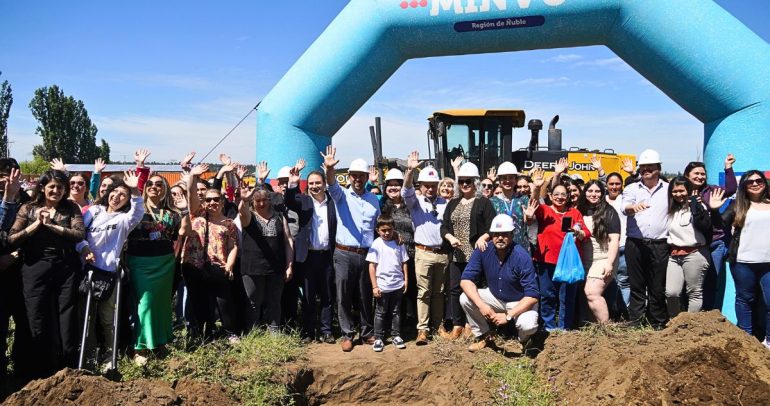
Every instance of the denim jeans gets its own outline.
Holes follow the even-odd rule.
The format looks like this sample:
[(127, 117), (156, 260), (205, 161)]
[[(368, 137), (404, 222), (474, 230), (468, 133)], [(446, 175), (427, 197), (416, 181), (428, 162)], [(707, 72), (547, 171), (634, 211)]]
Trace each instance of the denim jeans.
[(555, 268), (555, 264), (541, 263), (537, 262), (536, 266), (538, 277), (538, 281), (541, 297), (539, 306), (541, 319), (546, 330), (550, 332), (559, 329), (565, 330), (573, 328), (574, 324), (577, 290), (577, 284), (569, 284), (552, 281)]
[(386, 337), (388, 323), (390, 326), (390, 336), (395, 337), (400, 336), (400, 308), (403, 297), (403, 290), (399, 289), (391, 292), (382, 292), (380, 297), (376, 299), (376, 306), (374, 322), (374, 335), (376, 339), (384, 340)]
[[(761, 288), (763, 299), (765, 306), (765, 314), (766, 326), (770, 326), (770, 292), (770, 263), (743, 263), (737, 262), (730, 268), (735, 283), (736, 293), (735, 309), (739, 328), (750, 334), (753, 334), (753, 324), (752, 319), (754, 306), (757, 298), (755, 296), (757, 285)], [(770, 329), (766, 330), (766, 339), (770, 341)]]
[(724, 240), (714, 240), (709, 247), (711, 255), (711, 264), (704, 280), (703, 293), (703, 310), (721, 309), (724, 297), (725, 281), (725, 275), (721, 274), (724, 268), (728, 247)]
[(615, 278), (619, 289), (626, 307), (630, 304), (630, 295), (631, 297), (630, 284), (628, 278), (628, 272), (626, 260), (625, 255), (625, 246), (619, 248), (618, 259), (619, 259), (617, 272)]

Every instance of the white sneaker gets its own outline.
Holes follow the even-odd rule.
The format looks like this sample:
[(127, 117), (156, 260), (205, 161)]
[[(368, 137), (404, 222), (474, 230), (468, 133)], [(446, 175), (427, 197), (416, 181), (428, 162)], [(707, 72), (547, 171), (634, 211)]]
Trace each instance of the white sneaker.
[(762, 343), (767, 349), (770, 349), (770, 340), (769, 342), (766, 338)]
[(379, 352), (383, 351), (384, 347), (384, 343), (381, 339), (377, 339), (373, 345), (372, 347), (375, 352)]
[(406, 345), (404, 341), (400, 336), (397, 336), (392, 339), (392, 343), (399, 349), (405, 349), (406, 347)]
[(148, 361), (148, 358), (139, 354), (135, 354), (133, 358), (133, 360), (136, 365), (141, 367), (146, 365)]
[(241, 340), (238, 336), (234, 335), (231, 335), (227, 338), (230, 345), (235, 345), (240, 343), (241, 341)]
[(113, 368), (112, 363), (110, 360), (102, 365), (101, 372), (102, 374), (106, 374), (110, 372)]

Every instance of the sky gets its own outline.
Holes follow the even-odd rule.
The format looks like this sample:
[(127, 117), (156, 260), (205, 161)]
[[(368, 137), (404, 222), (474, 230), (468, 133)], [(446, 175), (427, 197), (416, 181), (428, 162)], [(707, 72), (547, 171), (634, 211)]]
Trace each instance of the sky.
[[(56, 84), (67, 94), (83, 101), (98, 132), (110, 145), (112, 161), (132, 160), (133, 150), (145, 146), (152, 150), (151, 160), (162, 162), (178, 160), (191, 150), (203, 156), (262, 99), (348, 2), (343, 0), (293, 1), (237, 0), (222, 2), (136, 0), (128, 2), (2, 0), (0, 6), (0, 81), (8, 80), (13, 88), (14, 102), (8, 125), (11, 154), (19, 160), (31, 160), (32, 147), (43, 140), (35, 133), (37, 124), (28, 107), (35, 89)], [(403, 158), (414, 148), (427, 155), (426, 118), (434, 111), (450, 108), (509, 108), (526, 110), (527, 119), (538, 118), (545, 123), (559, 113), (564, 147), (612, 148), (619, 152), (637, 154), (647, 147), (660, 151), (665, 169), (676, 171), (702, 155), (703, 126), (604, 46), (420, 59), (407, 61), (332, 139), (343, 163), (357, 157), (372, 158), (368, 127), (377, 115), (382, 117), (384, 156)], [(770, 41), (770, 0), (715, 0), (766, 41)], [(255, 114), (250, 115), (205, 161), (214, 162), (217, 153), (226, 152), (239, 162), (253, 163), (255, 156)], [(514, 147), (525, 147), (530, 137), (525, 128), (514, 132)]]

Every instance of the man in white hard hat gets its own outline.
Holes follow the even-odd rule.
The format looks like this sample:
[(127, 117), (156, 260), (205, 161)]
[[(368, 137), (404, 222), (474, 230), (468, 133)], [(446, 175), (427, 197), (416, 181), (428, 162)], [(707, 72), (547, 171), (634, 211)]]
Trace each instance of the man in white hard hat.
[(649, 149), (642, 152), (639, 156), (638, 162), (640, 181), (629, 185), (623, 191), (622, 204), (627, 215), (627, 236), (625, 252), (631, 295), (628, 315), (633, 323), (641, 323), (645, 317), (653, 328), (662, 329), (668, 321), (665, 293), (666, 272), (669, 254), (667, 239), (670, 218), (668, 214), (668, 183), (660, 179), (661, 167), (660, 155), (656, 151)]
[(420, 183), (421, 195), (417, 197), (413, 183), (413, 173), (420, 165), (418, 152), (414, 151), (408, 157), (404, 186), (401, 192), (405, 202), (410, 211), (414, 228), (415, 256), (415, 268), (417, 291), (417, 334), (416, 345), (427, 345), (431, 328), (443, 332), (445, 271), (448, 263), (448, 254), (443, 242), (440, 229), (447, 201), (438, 195), (438, 186), (440, 179), (435, 168), (429, 166), (419, 171), (418, 182)]
[(337, 229), (333, 258), (339, 323), (343, 334), (341, 346), (344, 352), (352, 351), (355, 334), (352, 316), (352, 298), (358, 298), (361, 331), (360, 336), (364, 344), (374, 344), (373, 318), (374, 314), (372, 306), (373, 294), (366, 256), (374, 238), (374, 230), (380, 211), (379, 202), (373, 194), (364, 190), (369, 173), (368, 166), (362, 158), (353, 160), (348, 170), (351, 188), (345, 190), (337, 183), (334, 167), (340, 162), (335, 158), (336, 148), (330, 145), (322, 153), (329, 193), (336, 205)]
[[(540, 297), (535, 269), (529, 253), (513, 240), (514, 223), (512, 218), (505, 214), (499, 214), (493, 220), (490, 229), (491, 240), (485, 252), (475, 248), (462, 276), (461, 285), (463, 291), (460, 300), (477, 341), (469, 347), (469, 351), (473, 352), (483, 349), (493, 341), (493, 336), (490, 332), (492, 326), (500, 326), (513, 321), (516, 325), (519, 341), (524, 345), (538, 329), (538, 321), (537, 305)], [(478, 289), (477, 285), (483, 273), (488, 284), (488, 288)]]
[(513, 219), (514, 227), (514, 241), (524, 249), (529, 251), (528, 235), (528, 229), (525, 214), (529, 201), (528, 195), (517, 192), (516, 187), (518, 176), (519, 174), (515, 165), (509, 162), (504, 162), (497, 168), (497, 179), (499, 182), (503, 193), (498, 196), (493, 196), (490, 200), (495, 210), (496, 214), (505, 214), (509, 216)]

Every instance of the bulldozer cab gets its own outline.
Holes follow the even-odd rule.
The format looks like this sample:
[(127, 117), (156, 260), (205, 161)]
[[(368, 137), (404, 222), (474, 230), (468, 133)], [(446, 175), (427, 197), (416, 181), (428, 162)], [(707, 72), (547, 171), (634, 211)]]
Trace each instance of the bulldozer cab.
[(460, 155), (468, 162), (474, 163), (479, 169), (480, 173), (484, 174), (489, 168), (498, 166), (502, 162), (512, 160), (512, 129), (524, 127), (525, 113), (521, 110), (505, 110), (463, 109), (461, 110), (444, 110), (436, 112), (428, 119), (430, 126), (429, 132), (435, 153), (436, 167), (442, 176), (454, 177), (455, 175), (450, 162)]

